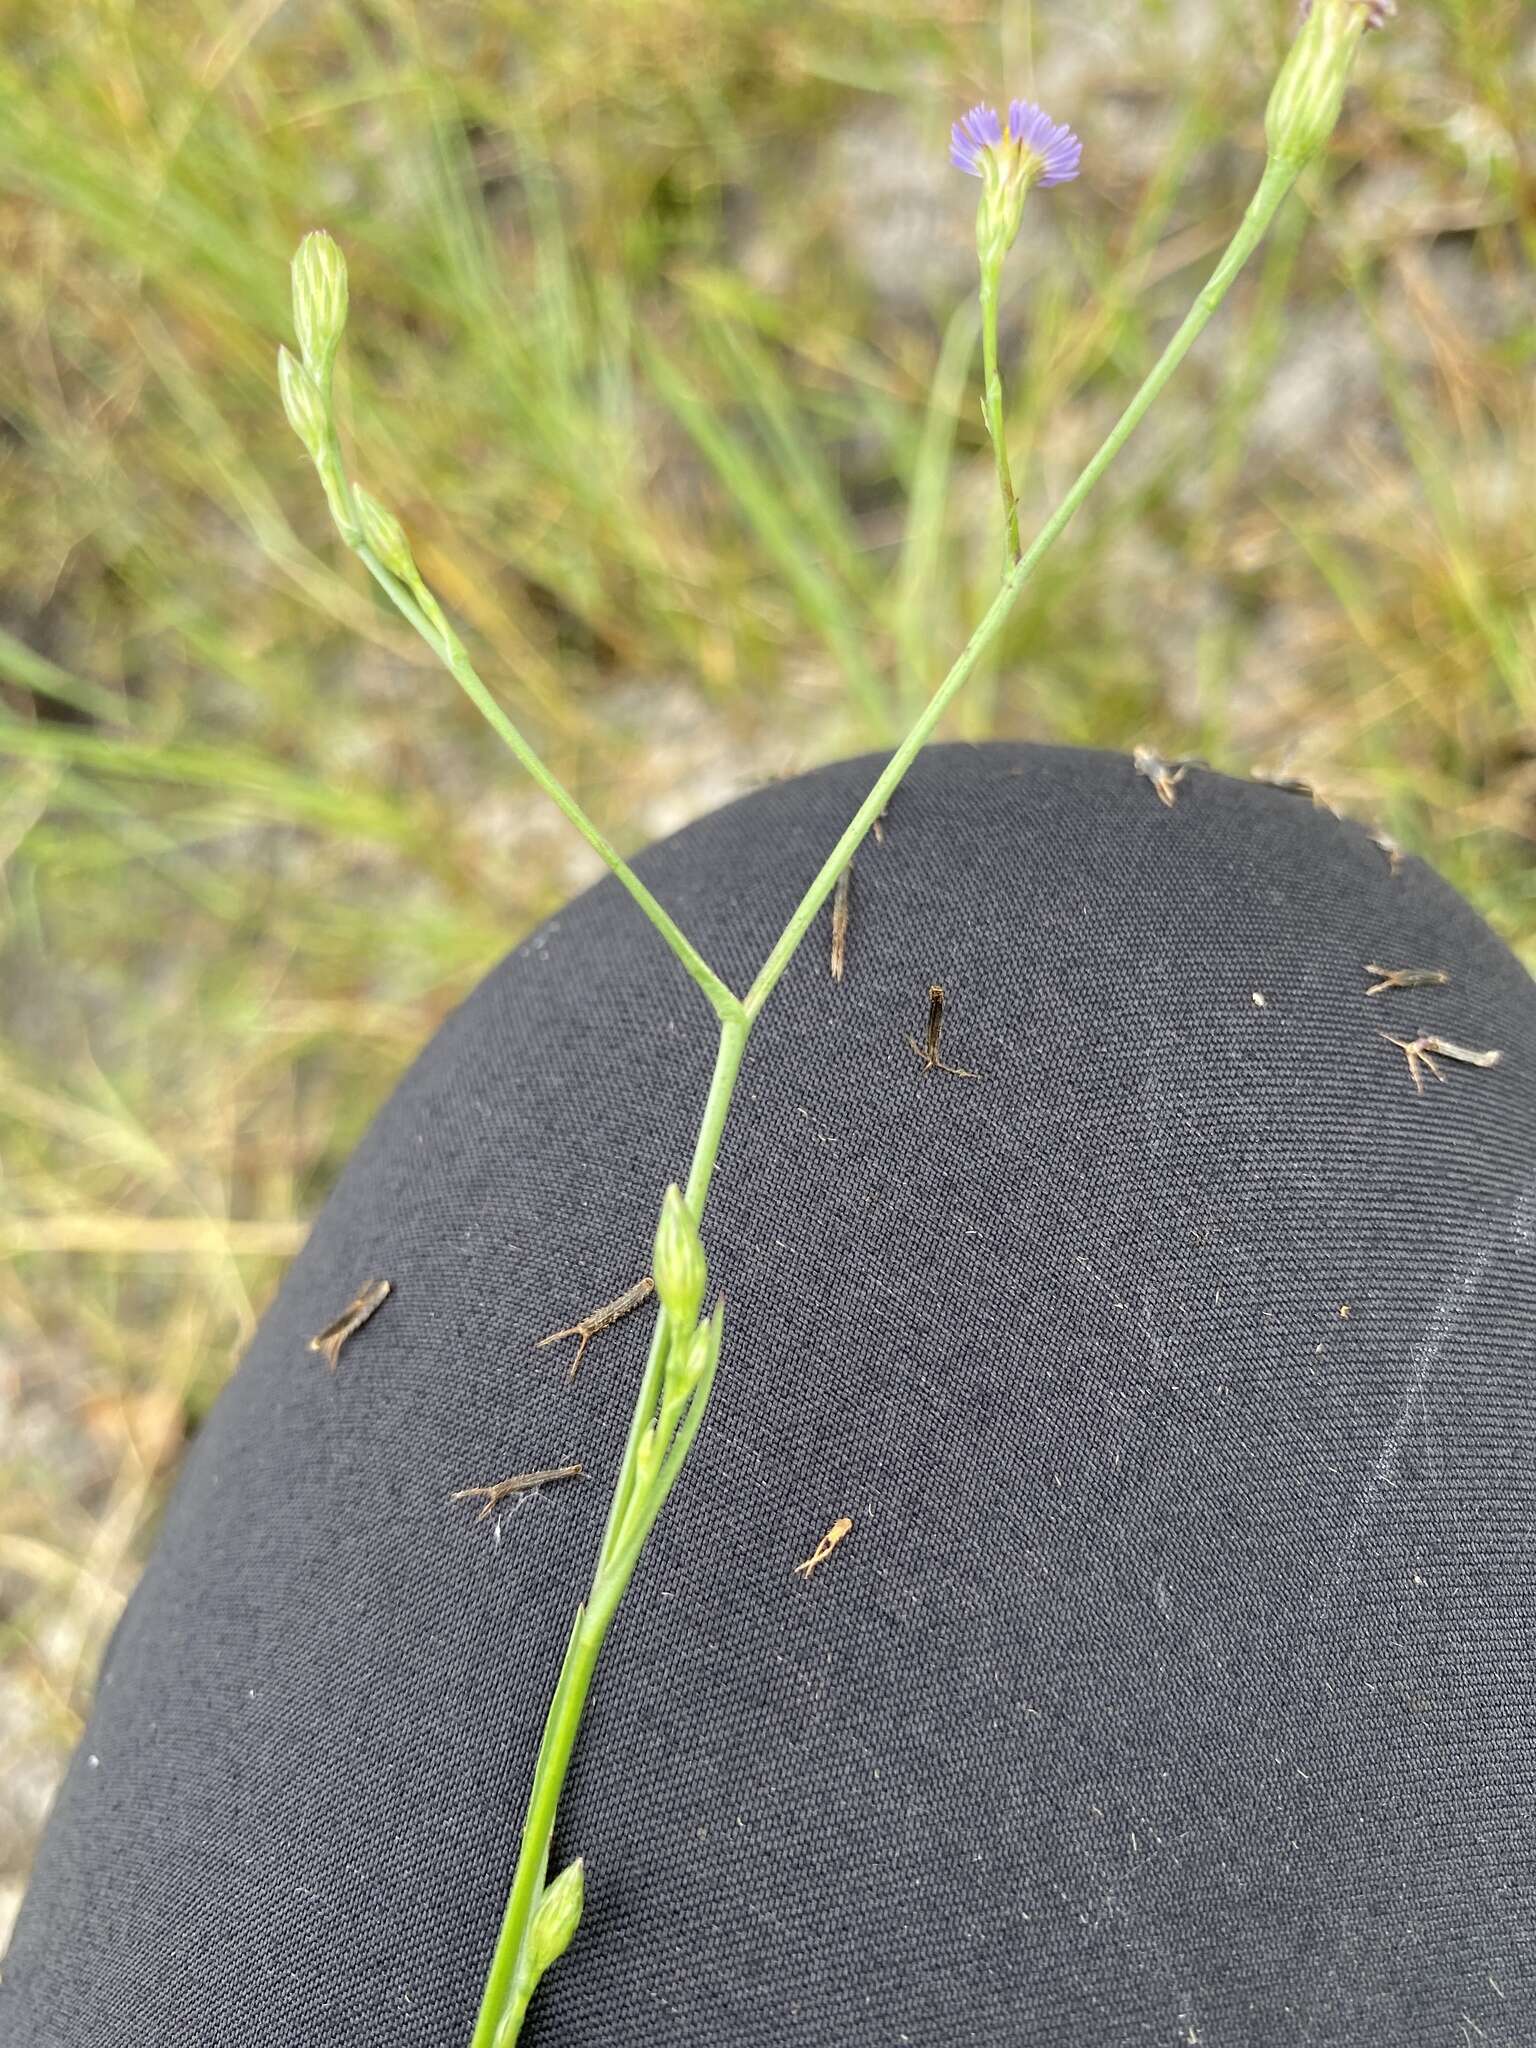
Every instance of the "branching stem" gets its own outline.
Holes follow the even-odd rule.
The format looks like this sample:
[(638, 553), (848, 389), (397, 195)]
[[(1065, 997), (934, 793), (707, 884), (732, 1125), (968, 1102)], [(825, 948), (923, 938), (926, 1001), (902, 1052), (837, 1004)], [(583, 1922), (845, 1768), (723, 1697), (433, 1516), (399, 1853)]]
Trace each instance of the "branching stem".
[[(698, 1131), (685, 1195), (695, 1219), (702, 1217), (749, 1031), (836, 882), (948, 707), (1006, 621), (1026, 584), (1146, 414), (1211, 318), (1272, 221), (1297, 175), (1296, 165), (1271, 161), (1233, 240), (1180, 327), (1112, 430), (1027, 551), (1016, 559), (992, 605), (813, 879), (743, 1000), (733, 996), (549, 773), (492, 699), (439, 612), (430, 621), (388, 570), (362, 549), (370, 570), (441, 658), (505, 743), (613, 869), (709, 998), (722, 1025), (714, 1073)], [(671, 1337), (666, 1312), (659, 1311), (588, 1601), (579, 1608), (541, 1741), (513, 1885), (470, 2048), (513, 2048), (535, 1983), (528, 1975), (528, 1936), (546, 1883), (553, 1826), (569, 1761), (603, 1638), (635, 1568), (643, 1543), (679, 1473), (703, 1417), (713, 1371), (696, 1388), (658, 1471), (646, 1480), (645, 1447), (655, 1425)], [(993, 434), (1006, 503), (1012, 498), (999, 430)]]

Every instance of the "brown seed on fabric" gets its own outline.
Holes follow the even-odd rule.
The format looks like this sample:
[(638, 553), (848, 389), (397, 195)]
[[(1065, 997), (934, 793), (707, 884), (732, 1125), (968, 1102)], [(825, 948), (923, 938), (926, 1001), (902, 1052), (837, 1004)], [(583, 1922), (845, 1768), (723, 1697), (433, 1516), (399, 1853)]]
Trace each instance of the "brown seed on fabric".
[(1187, 761), (1169, 762), (1164, 760), (1148, 747), (1139, 744), (1133, 751), (1133, 762), (1136, 772), (1150, 782), (1161, 802), (1171, 809), (1176, 804), (1177, 788), (1191, 763)]
[(1402, 1040), (1382, 1031), (1378, 1036), (1403, 1051), (1417, 1094), (1424, 1095), (1423, 1068), (1443, 1083), (1445, 1077), (1436, 1061), (1435, 1055), (1482, 1069), (1492, 1068), (1502, 1060), (1502, 1054), (1499, 1050), (1479, 1051), (1463, 1047), (1436, 1035), (1420, 1034), (1412, 1040)]
[(832, 905), (831, 968), (832, 979), (841, 983), (844, 975), (852, 893), (853, 863), (851, 859), (837, 879)]
[(940, 1071), (959, 1078), (978, 1078), (976, 1073), (945, 1064), (940, 1056), (946, 998), (943, 985), (933, 984), (929, 991), (929, 1012), (925, 1044), (920, 1045), (915, 1039), (909, 1037), (907, 1042), (922, 1062), (925, 1072)]
[(573, 1335), (580, 1340), (567, 1376), (573, 1380), (589, 1343), (596, 1334), (611, 1326), (645, 1301), (654, 1291), (655, 1281), (648, 1275), (620, 1295), (575, 1323), (537, 1340), (535, 1348), (542, 1348)]
[(367, 1284), (337, 1318), (309, 1340), (307, 1349), (323, 1354), (332, 1373), (336, 1370), (342, 1347), (373, 1315), (392, 1291), (392, 1283), (385, 1278)]
[(580, 1464), (515, 1475), (490, 1485), (469, 1487), (450, 1493), (450, 1501), (479, 1499), (485, 1502), (476, 1520), (486, 1520), (502, 1500), (515, 1493), (530, 1492), (548, 1484), (584, 1476), (584, 1469)]
[(1380, 977), (1365, 992), (1372, 997), (1391, 990), (1412, 990), (1448, 985), (1452, 977), (1444, 970), (1425, 968), (1411, 968), (1389, 969), (1371, 962), (1363, 969), (1368, 976)]

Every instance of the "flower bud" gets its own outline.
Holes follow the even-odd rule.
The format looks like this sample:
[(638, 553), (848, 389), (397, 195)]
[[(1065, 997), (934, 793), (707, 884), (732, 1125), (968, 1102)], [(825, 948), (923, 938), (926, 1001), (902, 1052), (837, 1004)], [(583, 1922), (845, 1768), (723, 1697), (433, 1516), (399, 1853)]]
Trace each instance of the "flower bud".
[(322, 464), (327, 451), (330, 431), (329, 411), (324, 395), (314, 379), (286, 347), (280, 347), (278, 353), (280, 392), (285, 413), (291, 426), (316, 464)]
[(322, 385), (328, 380), (346, 323), (348, 306), (347, 266), (341, 251), (330, 235), (317, 231), (305, 235), (292, 261), (292, 284), (294, 324), (304, 364)]
[(565, 1952), (577, 1931), (584, 1903), (584, 1861), (579, 1857), (564, 1868), (542, 1894), (527, 1935), (526, 1969), (531, 1989)]
[(1268, 149), (1272, 160), (1300, 169), (1323, 148), (1338, 123), (1350, 72), (1360, 40), (1368, 29), (1380, 27), (1396, 7), (1392, 0), (1307, 0), (1302, 25), (1273, 90), (1266, 115)]
[(399, 519), (370, 494), (361, 484), (353, 482), (352, 496), (360, 524), (362, 541), (391, 573), (408, 584), (415, 584), (418, 573), (408, 538)]
[(701, 1382), (718, 1362), (722, 1341), (724, 1304), (721, 1300), (707, 1320), (698, 1324), (686, 1342), (679, 1340), (673, 1345), (667, 1376), (666, 1400), (679, 1406), (693, 1395)]
[(723, 1343), (723, 1321), (725, 1304), (723, 1295), (717, 1302), (709, 1319), (702, 1327), (702, 1334), (706, 1339), (702, 1357), (698, 1360), (695, 1375), (689, 1387), (690, 1394), (701, 1381), (714, 1371), (718, 1363)]
[(665, 1194), (655, 1240), (653, 1271), (657, 1292), (673, 1326), (674, 1345), (685, 1342), (695, 1323), (707, 1281), (707, 1266), (697, 1224), (678, 1186), (672, 1183)]
[(636, 1470), (632, 1500), (644, 1500), (661, 1465), (664, 1453), (670, 1442), (670, 1436), (663, 1438), (660, 1421), (650, 1425), (640, 1437), (636, 1452)]

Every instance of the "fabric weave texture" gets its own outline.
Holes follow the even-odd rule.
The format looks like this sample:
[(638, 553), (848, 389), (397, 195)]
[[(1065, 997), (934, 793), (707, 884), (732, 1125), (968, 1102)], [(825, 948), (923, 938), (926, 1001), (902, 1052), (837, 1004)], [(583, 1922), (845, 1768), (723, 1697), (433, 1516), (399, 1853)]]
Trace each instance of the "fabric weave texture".
[[(831, 981), (824, 915), (753, 1035), (705, 1226), (713, 1287), (727, 1293), (726, 1347), (709, 1417), (607, 1644), (556, 1835), (557, 1862), (587, 1858), (586, 1917), (525, 2029), (528, 2048), (1368, 2047), (1536, 2042), (1536, 1445), (1531, 1308), (1536, 1271), (1536, 990), (1506, 948), (1441, 879), (1296, 796), (1192, 769), (1169, 810), (1121, 757), (997, 744), (925, 753), (855, 864), (846, 979)], [(539, 1727), (599, 1536), (651, 1321), (646, 1308), (594, 1340), (577, 1379), (535, 1342), (641, 1277), (662, 1188), (683, 1174), (715, 1047), (706, 1006), (614, 883), (604, 881), (522, 944), (436, 1036), (364, 1139), (188, 1460), (148, 1570), (115, 1635), (3, 1974), (0, 2041), (41, 2048), (464, 2048), (509, 1880)], [(649, 851), (640, 871), (733, 985), (743, 988), (876, 771), (865, 759), (759, 791)], [(451, 1489), (574, 1460), (590, 1473), (478, 1524)], [(1395, 1036), (1423, 1030), (1505, 1056), (1415, 1093)], [(374, 1277), (395, 1290), (329, 1374), (305, 1343)], [(1446, 968), (1449, 987), (1367, 998), (1365, 963)], [(921, 1071), (930, 983), (946, 987), (945, 1057), (977, 1078)], [(792, 1570), (842, 1514), (854, 1530), (808, 1584)]]

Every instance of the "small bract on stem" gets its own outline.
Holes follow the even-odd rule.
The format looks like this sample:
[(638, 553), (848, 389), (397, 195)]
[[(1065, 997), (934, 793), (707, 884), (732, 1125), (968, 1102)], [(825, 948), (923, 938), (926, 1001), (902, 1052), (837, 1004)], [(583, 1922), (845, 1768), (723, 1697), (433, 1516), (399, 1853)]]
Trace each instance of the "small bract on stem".
[[(551, 1880), (550, 1851), (558, 1804), (601, 1647), (647, 1539), (677, 1481), (704, 1417), (721, 1351), (723, 1305), (700, 1319), (708, 1275), (699, 1229), (750, 1030), (816, 918), (922, 748), (999, 633), (1024, 589), (1199, 338), (1338, 116), (1349, 66), (1363, 34), (1389, 12), (1390, 0), (1317, 0), (1270, 101), (1268, 162), (1243, 219), (1194, 304), (1109, 433), (1028, 547), (1020, 548), (997, 360), (997, 294), (1002, 264), (1018, 232), (1026, 193), (1076, 177), (1082, 152), (1076, 137), (1030, 104), (1012, 103), (1007, 128), (989, 108), (976, 108), (954, 129), (953, 161), (984, 184), (977, 226), (985, 336), (986, 411), (1008, 528), (1008, 566), (996, 597), (822, 863), (745, 994), (738, 995), (710, 965), (549, 769), (492, 695), (420, 572), (402, 522), (345, 474), (332, 406), (331, 375), (348, 304), (345, 264), (328, 236), (308, 236), (293, 266), (298, 357), (280, 351), (283, 407), (319, 474), (338, 532), (527, 772), (599, 854), (708, 1001), (719, 1023), (719, 1045), (685, 1186), (668, 1190), (657, 1229), (654, 1271), (659, 1308), (587, 1600), (579, 1606), (540, 1742), (510, 1894), (482, 1997), (470, 2048), (513, 2048), (538, 1981), (575, 1936), (583, 1905), (583, 1866), (579, 1857)], [(1426, 1039), (1415, 1049), (1484, 1065), (1497, 1058)]]

